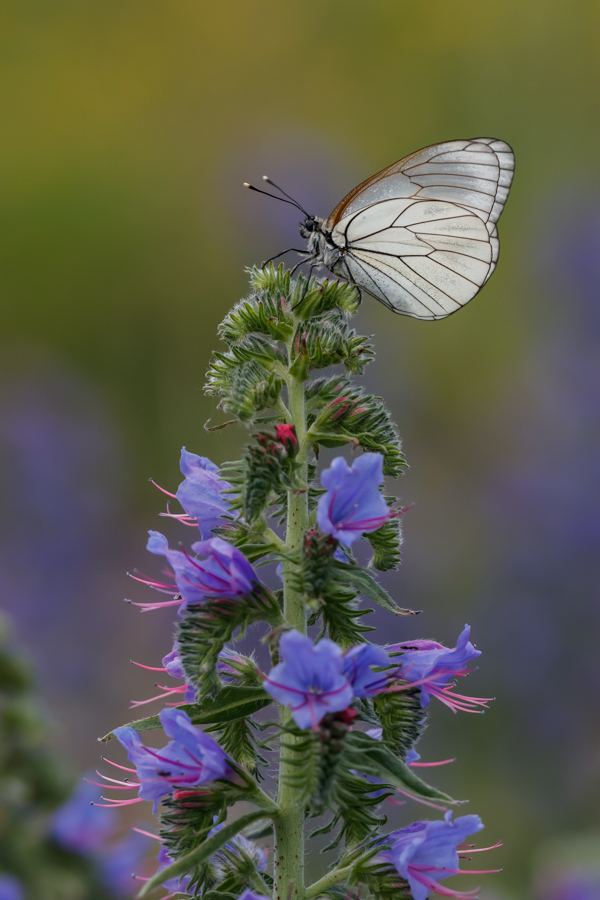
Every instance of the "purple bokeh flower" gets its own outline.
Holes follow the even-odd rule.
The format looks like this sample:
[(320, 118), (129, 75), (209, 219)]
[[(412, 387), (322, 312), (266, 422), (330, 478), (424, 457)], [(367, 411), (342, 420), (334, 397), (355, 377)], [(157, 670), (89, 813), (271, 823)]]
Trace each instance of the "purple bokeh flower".
[(269, 898), (264, 895), (258, 894), (247, 888), (240, 896), (237, 900), (269, 900)]
[(135, 883), (132, 878), (132, 873), (137, 872), (147, 856), (150, 845), (150, 839), (139, 831), (131, 834), (109, 847), (97, 857), (96, 862), (102, 881), (110, 891), (118, 896), (131, 896), (135, 889)]
[[(173, 893), (186, 893), (191, 880), (191, 875), (176, 876), (163, 882), (162, 886), (169, 891), (169, 896)], [(165, 846), (162, 845), (158, 857), (159, 867), (157, 874), (172, 864), (174, 860), (168, 853)]]
[(389, 666), (391, 662), (386, 651), (378, 646), (367, 644), (360, 644), (346, 651), (343, 656), (342, 671), (351, 684), (355, 697), (365, 698), (373, 696), (379, 693), (387, 687), (389, 679), (389, 672), (373, 672), (372, 667), (380, 667)]
[(484, 827), (479, 816), (471, 815), (460, 817), (452, 822), (452, 812), (448, 811), (442, 820), (417, 822), (390, 834), (384, 840), (391, 845), (391, 849), (381, 852), (377, 857), (383, 861), (391, 863), (408, 883), (414, 900), (426, 900), (430, 893), (470, 900), (478, 891), (462, 892), (439, 886), (438, 882), (454, 874), (485, 874), (499, 870), (484, 870), (461, 872), (459, 868), (459, 857), (457, 849), (465, 840), (468, 835), (478, 832)]
[(401, 653), (401, 656), (391, 658), (392, 662), (399, 662), (394, 674), (397, 678), (419, 686), (421, 707), (425, 708), (429, 705), (431, 696), (435, 696), (455, 712), (459, 709), (470, 712), (482, 712), (474, 707), (481, 706), (486, 707), (491, 698), (471, 698), (452, 692), (449, 682), (453, 677), (468, 675), (467, 663), (481, 654), (469, 640), (470, 626), (466, 625), (459, 637), (455, 648), (448, 648), (438, 642), (427, 640), (417, 640), (386, 646), (388, 653)]
[(208, 539), (212, 530), (223, 522), (223, 515), (238, 515), (230, 512), (230, 503), (226, 493), (232, 492), (232, 486), (220, 478), (218, 467), (207, 458), (188, 452), (184, 446), (181, 452), (180, 469), (185, 478), (178, 488), (176, 496), (188, 516), (196, 520), (203, 539)]
[(25, 900), (25, 891), (20, 881), (12, 875), (6, 874), (0, 874), (0, 900)]
[[(114, 734), (127, 751), (130, 761), (135, 765), (139, 782), (130, 786), (139, 788), (138, 800), (153, 800), (155, 813), (159, 800), (179, 787), (184, 788), (212, 782), (217, 779), (229, 777), (231, 773), (225, 753), (212, 738), (193, 725), (189, 717), (184, 711), (176, 709), (163, 709), (159, 714), (161, 724), (168, 737), (172, 738), (165, 748), (158, 750), (144, 746), (139, 733), (128, 725), (114, 729)], [(127, 805), (137, 800), (113, 801), (113, 805)]]
[(97, 806), (94, 802), (99, 799), (98, 786), (84, 780), (78, 786), (70, 798), (54, 813), (50, 827), (50, 832), (55, 841), (66, 849), (79, 854), (87, 855), (101, 847), (117, 827), (116, 815), (108, 809)]
[(348, 548), (365, 533), (374, 531), (381, 527), (392, 515), (379, 489), (379, 485), (383, 482), (383, 455), (379, 453), (365, 453), (354, 461), (351, 468), (343, 457), (334, 458), (330, 467), (321, 473), (321, 483), (327, 492), (319, 498), (317, 510), (317, 520), (320, 530), (332, 535)]
[(322, 639), (315, 646), (309, 638), (294, 630), (284, 634), (280, 641), (280, 653), (283, 661), (273, 668), (264, 683), (264, 689), (279, 703), (290, 708), (295, 722), (302, 729), (316, 727), (327, 713), (342, 711), (348, 707), (354, 696), (351, 684), (343, 672), (343, 658), (341, 648), (330, 639)]
[(148, 550), (152, 553), (165, 556), (173, 570), (175, 585), (138, 578), (136, 579), (162, 592), (174, 595), (175, 599), (164, 604), (135, 604), (147, 608), (178, 604), (177, 595), (180, 594), (185, 604), (197, 604), (211, 598), (240, 598), (248, 595), (259, 581), (255, 571), (242, 552), (227, 542), (217, 537), (192, 544), (192, 552), (206, 557), (204, 561), (190, 556), (183, 552), (169, 549), (167, 538), (158, 531), (149, 531)]

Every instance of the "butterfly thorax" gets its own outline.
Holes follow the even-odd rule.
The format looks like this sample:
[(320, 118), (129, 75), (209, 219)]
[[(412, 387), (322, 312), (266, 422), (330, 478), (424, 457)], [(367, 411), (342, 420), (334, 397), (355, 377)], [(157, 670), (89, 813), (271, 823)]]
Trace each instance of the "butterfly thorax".
[(316, 266), (323, 265), (332, 272), (342, 256), (342, 250), (333, 242), (331, 231), (325, 228), (325, 220), (318, 217), (309, 216), (299, 226), (301, 236), (307, 240), (307, 253), (312, 263)]

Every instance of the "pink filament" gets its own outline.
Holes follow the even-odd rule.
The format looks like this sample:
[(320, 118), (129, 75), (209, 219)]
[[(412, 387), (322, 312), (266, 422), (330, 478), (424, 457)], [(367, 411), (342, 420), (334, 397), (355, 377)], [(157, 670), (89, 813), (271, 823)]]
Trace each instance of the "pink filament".
[(102, 760), (115, 767), (125, 771), (131, 772), (137, 774), (137, 770), (134, 768), (125, 767), (110, 760), (104, 757), (101, 757)]
[(418, 761), (410, 763), (408, 767), (434, 767), (448, 764), (456, 761), (454, 758), (441, 761), (431, 762), (422, 762)]
[(102, 797), (101, 799), (108, 801), (110, 801), (105, 804), (95, 803), (93, 805), (102, 807), (113, 808), (131, 805), (141, 802), (143, 802), (143, 799), (139, 797), (126, 800), (113, 800), (112, 798)]
[[(165, 839), (153, 833), (144, 830), (137, 827), (131, 827), (133, 831), (157, 840), (162, 843)], [(148, 880), (147, 878), (143, 880)], [(138, 877), (140, 876), (135, 876)]]
[(146, 670), (153, 671), (163, 672), (167, 672), (167, 669), (164, 667), (152, 667), (138, 663), (137, 661), (130, 660), (131, 663), (137, 666)]

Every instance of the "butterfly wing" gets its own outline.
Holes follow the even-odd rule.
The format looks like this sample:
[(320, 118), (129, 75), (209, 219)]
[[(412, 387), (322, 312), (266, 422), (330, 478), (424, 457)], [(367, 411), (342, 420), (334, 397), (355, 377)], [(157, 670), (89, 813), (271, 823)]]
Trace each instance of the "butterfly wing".
[(462, 307), (476, 294), (494, 271), (499, 251), (496, 223), (507, 197), (514, 170), (514, 158), (509, 144), (490, 138), (445, 142), (419, 151), (378, 173), (348, 194), (335, 209), (325, 224), (334, 242), (344, 253), (334, 271), (354, 282), (396, 312), (424, 319), (442, 318)]

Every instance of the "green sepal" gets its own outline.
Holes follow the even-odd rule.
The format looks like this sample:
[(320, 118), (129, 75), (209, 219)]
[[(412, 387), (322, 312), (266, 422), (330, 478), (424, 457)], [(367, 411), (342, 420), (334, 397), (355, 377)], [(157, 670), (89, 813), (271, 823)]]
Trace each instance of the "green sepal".
[(350, 585), (381, 606), (396, 615), (402, 616), (411, 615), (417, 615), (418, 611), (402, 608), (398, 606), (388, 593), (373, 577), (366, 569), (338, 561), (334, 561), (333, 566), (339, 581)]
[[(369, 563), (369, 567), (382, 571), (394, 570), (398, 568), (401, 560), (400, 548), (402, 541), (400, 518), (394, 517), (385, 522), (383, 526), (375, 531), (367, 534), (366, 536), (373, 550), (373, 556)], [(393, 502), (395, 498), (385, 498), (388, 503)]]
[(299, 381), (305, 381), (308, 377), (310, 369), (310, 356), (305, 352), (300, 352), (291, 365), (289, 371), (292, 376)]
[[(360, 293), (356, 287), (342, 281), (331, 281), (327, 279), (320, 281), (312, 278), (310, 288), (295, 311), (299, 319), (306, 320), (332, 310), (339, 310), (351, 316), (356, 313), (360, 304)], [(304, 290), (306, 280), (300, 275), (297, 284)]]
[(437, 800), (453, 806), (461, 801), (454, 800), (448, 795), (429, 785), (420, 778), (382, 742), (361, 731), (352, 731), (346, 738), (344, 752), (344, 761), (348, 767), (352, 767), (365, 774), (384, 779), (388, 784), (405, 791), (421, 799), (433, 801)]
[(144, 884), (137, 897), (143, 897), (152, 890), (172, 878), (183, 875), (201, 864), (211, 856), (246, 827), (263, 818), (272, 818), (279, 812), (274, 806), (272, 809), (255, 810), (240, 816), (232, 822), (226, 825), (214, 835), (164, 869)]
[[(201, 704), (195, 703), (189, 703), (175, 707), (187, 713), (194, 725), (225, 724), (233, 720), (248, 717), (272, 703), (272, 699), (266, 694), (262, 688), (231, 685), (225, 687), (213, 698), (207, 698)], [(139, 732), (161, 728), (161, 724), (158, 714), (127, 723), (126, 727), (130, 727)], [(98, 740), (105, 742), (115, 737), (112, 731)]]

